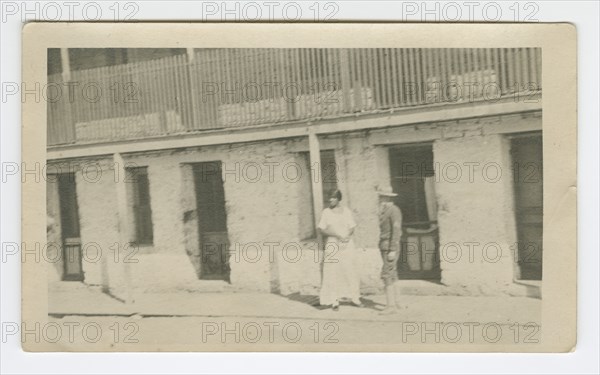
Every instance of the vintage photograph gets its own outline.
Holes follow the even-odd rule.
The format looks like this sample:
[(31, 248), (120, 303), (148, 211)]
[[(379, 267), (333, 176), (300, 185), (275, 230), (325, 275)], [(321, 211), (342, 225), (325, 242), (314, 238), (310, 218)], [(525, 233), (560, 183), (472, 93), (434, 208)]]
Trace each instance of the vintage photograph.
[(440, 351), (542, 351), (544, 284), (547, 279), (544, 244), (546, 115), (543, 110), (542, 47), (528, 44), (511, 47), (409, 47), (231, 47), (219, 48), (177, 44), (125, 48), (119, 45), (47, 48), (45, 201), (47, 246), (42, 247), (47, 287), (47, 335), (62, 331), (57, 350), (80, 351), (194, 350), (202, 351), (430, 351), (438, 345)]

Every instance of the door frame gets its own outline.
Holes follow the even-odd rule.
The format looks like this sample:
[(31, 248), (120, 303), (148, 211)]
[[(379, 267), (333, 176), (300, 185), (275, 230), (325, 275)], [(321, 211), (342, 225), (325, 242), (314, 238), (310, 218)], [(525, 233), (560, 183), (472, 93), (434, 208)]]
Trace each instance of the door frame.
[[(513, 169), (513, 182), (512, 180), (514, 217), (515, 221), (517, 241), (516, 251), (517, 253), (514, 258), (515, 265), (514, 272), (514, 279), (520, 281), (541, 281), (543, 278), (543, 212), (544, 210), (543, 203), (543, 135), (542, 131), (534, 131), (530, 132), (524, 132), (511, 134), (507, 137), (510, 143), (510, 158)], [(515, 157), (515, 151), (513, 147), (514, 142), (525, 138), (540, 138), (542, 149), (541, 162), (542, 160), (541, 177), (542, 194), (541, 219), (541, 223), (522, 223), (522, 216), (528, 215), (526, 213), (535, 214), (535, 207), (527, 207), (521, 208), (517, 207), (520, 192), (516, 183), (514, 173), (514, 167), (516, 162)], [(523, 254), (520, 252), (525, 251), (522, 246), (523, 226), (538, 227), (542, 227), (542, 242), (538, 245), (541, 250), (541, 262), (539, 272), (541, 278), (523, 278), (523, 268), (527, 268), (522, 265), (521, 258)], [(527, 243), (526, 249), (529, 248), (529, 243)]]
[[(65, 281), (84, 281), (83, 259), (80, 232), (81, 228), (78, 199), (77, 194), (75, 173), (71, 172), (57, 174), (58, 178), (58, 193), (60, 217), (60, 227), (61, 231), (60, 235), (62, 247), (61, 255), (62, 254), (63, 271), (61, 280)], [(73, 197), (70, 198), (76, 207), (68, 208), (74, 211), (75, 220), (77, 221), (77, 237), (73, 236), (67, 237), (65, 234), (65, 213), (63, 209), (65, 202), (64, 189), (61, 187), (67, 180), (72, 186)], [(78, 261), (77, 263), (78, 273), (67, 273), (68, 267), (69, 255), (67, 251), (69, 247), (76, 247), (78, 252)]]
[[(229, 234), (227, 224), (227, 216), (225, 195), (224, 182), (222, 176), (222, 160), (214, 160), (212, 161), (206, 161), (190, 163), (192, 171), (194, 191), (194, 196), (197, 224), (196, 226), (200, 261), (199, 274), (199, 279), (204, 280), (222, 280), (230, 283), (230, 277), (231, 271), (228, 258), (229, 248)], [(223, 190), (223, 208), (225, 231), (220, 231), (204, 230), (202, 227), (202, 214), (199, 208), (200, 192), (197, 183), (198, 177), (198, 173), (203, 173), (198, 169), (203, 165), (212, 165), (218, 165), (216, 173), (219, 177), (221, 186)], [(220, 243), (219, 247), (221, 262), (221, 267), (223, 267), (223, 272), (220, 274), (206, 274), (205, 269), (205, 247), (203, 244), (203, 235), (213, 234), (224, 233), (227, 240), (225, 244)], [(225, 249), (221, 248), (223, 246), (227, 247)]]
[[(401, 280), (420, 280), (434, 282), (441, 282), (441, 268), (439, 242), (439, 228), (437, 224), (437, 218), (431, 218), (427, 221), (412, 222), (408, 224), (416, 225), (421, 228), (415, 228), (409, 234), (409, 228), (405, 219), (406, 215), (402, 212), (403, 216), (402, 225), (402, 234), (400, 242), (400, 253), (397, 266), (398, 278)], [(390, 184), (394, 187), (396, 179), (405, 178), (398, 175), (395, 170), (394, 154), (402, 151), (410, 153), (410, 149), (417, 149), (427, 147), (431, 148), (432, 158), (432, 163), (434, 163), (433, 148), (433, 142), (419, 142), (417, 143), (396, 144), (388, 147), (388, 158), (390, 178)], [(419, 237), (419, 243), (418, 250), (419, 252), (420, 270), (412, 270), (408, 269), (408, 237)], [(425, 257), (431, 254), (423, 254), (423, 243), (421, 237), (431, 236), (434, 244), (433, 254), (434, 258), (431, 270), (423, 270)], [(394, 202), (394, 204), (402, 210), (400, 206)], [(433, 164), (431, 169), (433, 172)], [(423, 229), (426, 227), (430, 229)]]

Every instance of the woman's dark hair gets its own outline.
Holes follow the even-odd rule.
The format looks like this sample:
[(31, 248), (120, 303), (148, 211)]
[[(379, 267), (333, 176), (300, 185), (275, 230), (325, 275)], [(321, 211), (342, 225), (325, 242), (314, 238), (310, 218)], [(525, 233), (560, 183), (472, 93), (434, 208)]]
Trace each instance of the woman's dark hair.
[(342, 199), (342, 194), (340, 190), (333, 190), (329, 195), (329, 197), (334, 197), (339, 201), (343, 200)]

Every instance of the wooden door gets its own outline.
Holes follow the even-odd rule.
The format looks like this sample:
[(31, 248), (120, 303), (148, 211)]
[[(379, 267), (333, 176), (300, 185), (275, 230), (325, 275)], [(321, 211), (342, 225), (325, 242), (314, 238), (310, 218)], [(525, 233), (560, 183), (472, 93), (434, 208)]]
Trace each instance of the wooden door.
[(74, 281), (82, 281), (84, 278), (82, 266), (81, 244), (77, 197), (76, 192), (75, 173), (65, 173), (60, 175), (58, 180), (61, 224), (61, 233), (63, 249), (62, 260), (63, 258), (63, 280)]
[(518, 259), (519, 271), (518, 279), (525, 280), (542, 280), (543, 240), (543, 159), (542, 138), (541, 134), (535, 134), (516, 137), (512, 139), (511, 150), (513, 162), (513, 177), (515, 193), (515, 207), (518, 241)]
[(193, 165), (198, 223), (198, 228), (200, 252), (200, 279), (206, 279), (229, 280), (228, 252), (229, 244), (227, 231), (225, 201), (224, 191), (221, 168), (221, 162), (206, 162)]

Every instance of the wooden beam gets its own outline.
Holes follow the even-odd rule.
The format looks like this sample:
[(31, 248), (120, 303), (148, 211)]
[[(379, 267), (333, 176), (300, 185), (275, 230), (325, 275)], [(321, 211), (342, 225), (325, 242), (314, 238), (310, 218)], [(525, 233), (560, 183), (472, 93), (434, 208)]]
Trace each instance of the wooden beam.
[(313, 124), (309, 122), (283, 124), (274, 126), (266, 125), (261, 127), (207, 131), (201, 133), (167, 136), (134, 140), (105, 142), (96, 144), (80, 144), (49, 147), (47, 153), (47, 159), (50, 160), (92, 156), (111, 155), (115, 153), (129, 153), (235, 143), (302, 137), (306, 137), (308, 128), (316, 134), (328, 134), (366, 130), (380, 129), (435, 122), (441, 122), (469, 118), (476, 118), (516, 113), (540, 111), (542, 107), (541, 98), (534, 97), (531, 102), (515, 102), (515, 98), (509, 97), (495, 103), (483, 102), (437, 105), (433, 105), (425, 107), (400, 109), (392, 113), (388, 112), (357, 116), (339, 116), (334, 118), (321, 120)]
[(121, 154), (115, 153), (113, 156), (116, 180), (115, 186), (116, 190), (118, 214), (119, 241), (118, 248), (114, 251), (118, 251), (118, 260), (121, 264), (121, 268), (126, 287), (126, 295), (125, 300), (128, 304), (133, 303), (130, 263), (125, 261), (127, 258), (125, 252), (130, 250), (129, 244), (131, 240), (129, 233), (129, 210), (127, 202), (126, 180), (125, 169), (125, 164)]
[[(315, 130), (309, 129), (308, 133), (309, 145), (310, 168), (316, 170), (311, 175), (312, 192), (313, 202), (314, 220), (315, 226), (318, 225), (323, 208), (323, 196), (322, 187), (321, 164), (319, 138), (314, 131)], [(318, 248), (322, 249), (322, 237), (319, 230), (317, 230), (317, 240)]]

